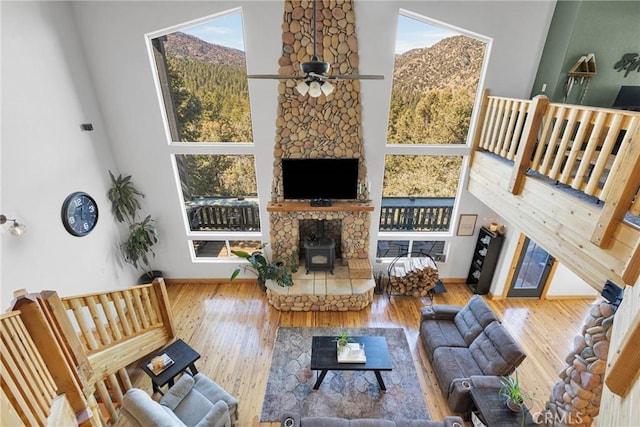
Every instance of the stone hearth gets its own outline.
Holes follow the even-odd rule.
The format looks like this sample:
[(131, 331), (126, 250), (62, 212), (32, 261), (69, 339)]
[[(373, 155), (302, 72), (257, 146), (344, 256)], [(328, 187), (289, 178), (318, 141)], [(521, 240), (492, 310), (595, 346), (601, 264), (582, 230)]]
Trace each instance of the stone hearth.
[(364, 279), (350, 278), (349, 267), (339, 266), (334, 269), (334, 274), (327, 272), (310, 272), (306, 275), (303, 267), (293, 275), (294, 283), (293, 287), (281, 287), (271, 281), (267, 281), (267, 300), (275, 308), (282, 311), (358, 311), (368, 306), (373, 300), (375, 282), (372, 278)]

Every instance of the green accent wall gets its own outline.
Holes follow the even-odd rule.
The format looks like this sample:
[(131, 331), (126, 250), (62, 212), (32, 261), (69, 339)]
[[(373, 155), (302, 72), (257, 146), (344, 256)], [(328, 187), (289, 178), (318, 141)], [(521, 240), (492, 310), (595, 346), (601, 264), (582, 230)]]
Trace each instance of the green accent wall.
[[(544, 93), (553, 102), (562, 102), (568, 72), (580, 57), (589, 53), (594, 53), (598, 73), (592, 77), (582, 104), (590, 106), (611, 107), (621, 86), (640, 85), (640, 72), (634, 70), (624, 77), (625, 71), (620, 72), (614, 69), (614, 64), (620, 60), (625, 53), (640, 53), (640, 1), (589, 1), (559, 0), (556, 6), (532, 91), (532, 96), (541, 94), (543, 85), (547, 85)], [(578, 80), (573, 87), (565, 103), (578, 104), (583, 86), (586, 82), (582, 83)]]

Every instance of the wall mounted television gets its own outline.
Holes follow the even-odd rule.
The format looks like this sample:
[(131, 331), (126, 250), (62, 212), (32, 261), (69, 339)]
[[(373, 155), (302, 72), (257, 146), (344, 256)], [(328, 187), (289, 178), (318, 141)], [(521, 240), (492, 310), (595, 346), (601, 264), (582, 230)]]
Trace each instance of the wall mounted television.
[(338, 159), (326, 158), (315, 158), (313, 159), (282, 159), (283, 198), (287, 200), (296, 199), (332, 199), (353, 200), (357, 198), (358, 188), (358, 158), (342, 158)]

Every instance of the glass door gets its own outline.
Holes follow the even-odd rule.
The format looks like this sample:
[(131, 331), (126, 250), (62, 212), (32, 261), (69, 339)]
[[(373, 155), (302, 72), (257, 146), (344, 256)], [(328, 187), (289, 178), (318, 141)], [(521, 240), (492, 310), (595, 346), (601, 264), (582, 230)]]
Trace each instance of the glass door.
[(509, 290), (507, 294), (507, 298), (540, 298), (545, 285), (549, 277), (549, 273), (555, 261), (553, 257), (533, 241), (526, 237), (523, 244)]

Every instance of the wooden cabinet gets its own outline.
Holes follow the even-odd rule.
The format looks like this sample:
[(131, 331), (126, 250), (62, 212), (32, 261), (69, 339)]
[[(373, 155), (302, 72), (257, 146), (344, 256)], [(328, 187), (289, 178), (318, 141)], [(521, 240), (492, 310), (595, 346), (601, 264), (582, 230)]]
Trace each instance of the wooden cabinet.
[(488, 294), (502, 245), (505, 237), (482, 227), (480, 230), (477, 243), (474, 252), (467, 280), (467, 284), (474, 293), (479, 294)]

